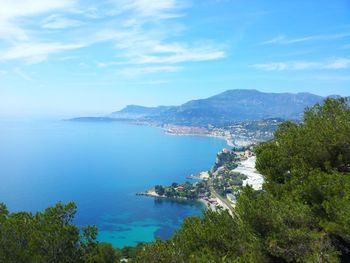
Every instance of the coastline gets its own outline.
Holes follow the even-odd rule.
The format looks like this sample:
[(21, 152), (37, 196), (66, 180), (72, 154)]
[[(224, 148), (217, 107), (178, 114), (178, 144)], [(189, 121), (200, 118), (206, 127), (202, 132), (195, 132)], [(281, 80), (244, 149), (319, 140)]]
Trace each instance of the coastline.
[(144, 121), (137, 121), (129, 119), (116, 118), (106, 117), (77, 117), (79, 118), (65, 119), (63, 121), (93, 122), (114, 122), (112, 121), (120, 122), (125, 122), (132, 125), (137, 125), (153, 127), (162, 129), (166, 135), (187, 136), (202, 136), (216, 138), (221, 139), (226, 141), (227, 146), (232, 147), (239, 147), (244, 146), (248, 143), (240, 143), (234, 142), (234, 139), (231, 134), (229, 135), (220, 135), (216, 133), (223, 133), (228, 132), (224, 130), (216, 131), (212, 131), (206, 128), (199, 127), (168, 125), (170, 124), (160, 124)]
[(164, 199), (169, 200), (180, 202), (198, 202), (203, 204), (206, 210), (207, 209), (216, 210), (220, 208), (226, 210), (228, 210), (232, 215), (231, 210), (231, 208), (226, 205), (221, 199), (217, 197), (205, 198), (190, 199), (178, 197), (170, 197), (158, 195), (153, 188), (150, 189), (143, 192), (136, 193), (137, 196), (143, 196), (147, 197)]
[(210, 207), (210, 203), (205, 200), (201, 198), (195, 199), (190, 199), (178, 197), (170, 197), (158, 195), (155, 191), (154, 188), (151, 188), (151, 189), (141, 192), (136, 193), (137, 196), (142, 196), (147, 197), (156, 198), (174, 201), (179, 202), (197, 202), (202, 203), (205, 207), (207, 209), (211, 208)]
[[(225, 197), (219, 194), (214, 188), (212, 184), (212, 179), (210, 176), (209, 172), (204, 171), (195, 176), (189, 176), (186, 178), (190, 179), (207, 180), (211, 194), (206, 196), (202, 195), (195, 198), (179, 197), (180, 196), (175, 197), (173, 196), (159, 195), (154, 188), (149, 189), (141, 193), (137, 193), (137, 195), (147, 196), (149, 197), (166, 199), (178, 201), (195, 201), (200, 202), (208, 209), (216, 210), (221, 209), (227, 210), (233, 217), (234, 211), (235, 203), (231, 201)], [(246, 175), (247, 177), (243, 182), (243, 186), (250, 185), (256, 190), (260, 190), (264, 181), (263, 177), (255, 168), (256, 156), (249, 156), (249, 157), (239, 162), (237, 167), (231, 171)], [(218, 171), (214, 172), (214, 177), (218, 176), (217, 172)]]
[[(232, 147), (239, 147), (239, 145), (238, 145), (233, 142), (233, 138), (231, 137), (222, 136), (213, 134), (193, 133), (179, 133), (169, 132), (166, 128), (162, 127), (160, 127), (164, 132), (164, 133), (168, 135), (179, 136), (198, 136), (215, 138), (225, 140), (227, 145), (227, 146)], [(156, 127), (158, 126), (154, 126), (152, 127)]]

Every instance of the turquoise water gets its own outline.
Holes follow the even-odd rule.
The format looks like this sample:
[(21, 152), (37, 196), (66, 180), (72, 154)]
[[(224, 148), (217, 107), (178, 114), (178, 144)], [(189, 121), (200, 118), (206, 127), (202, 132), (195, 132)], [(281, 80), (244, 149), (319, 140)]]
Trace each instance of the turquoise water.
[(155, 236), (166, 239), (179, 227), (185, 217), (200, 214), (203, 208), (201, 204), (194, 202), (181, 203), (167, 200), (156, 200), (151, 198), (134, 195), (157, 184), (170, 184), (175, 181), (184, 182), (187, 175), (209, 169), (215, 160), (216, 153), (225, 146), (225, 141), (213, 138), (193, 136), (171, 136), (164, 134), (162, 130), (156, 128), (113, 122), (108, 123), (98, 122), (33, 121), (0, 120), (0, 202), (5, 202), (11, 211), (38, 211), (59, 201), (75, 201), (78, 207), (76, 221), (77, 225), (96, 224), (99, 229), (99, 240), (113, 243), (116, 247), (154, 240)]

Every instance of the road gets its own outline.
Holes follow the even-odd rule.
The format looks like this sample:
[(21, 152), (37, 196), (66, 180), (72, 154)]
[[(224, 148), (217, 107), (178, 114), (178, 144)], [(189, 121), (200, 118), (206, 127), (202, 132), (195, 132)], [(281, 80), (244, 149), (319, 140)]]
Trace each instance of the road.
[[(234, 208), (231, 202), (227, 199), (223, 197), (219, 194), (216, 191), (213, 186), (212, 179), (211, 177), (208, 181), (209, 188), (211, 193), (215, 198), (220, 200), (222, 204), (223, 208), (229, 210), (229, 212), (233, 217), (234, 213)], [(212, 175), (215, 176), (215, 174)]]

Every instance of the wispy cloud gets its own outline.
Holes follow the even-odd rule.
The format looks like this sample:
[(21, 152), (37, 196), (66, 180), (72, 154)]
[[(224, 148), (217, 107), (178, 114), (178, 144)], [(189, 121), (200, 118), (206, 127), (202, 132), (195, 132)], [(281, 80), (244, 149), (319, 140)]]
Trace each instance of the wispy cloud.
[(345, 69), (350, 68), (350, 59), (346, 58), (338, 58), (334, 59), (330, 59), (326, 61), (319, 62), (311, 61), (292, 61), (280, 62), (276, 62), (257, 64), (252, 65), (254, 68), (266, 71), (274, 71), (297, 70), (317, 70), (330, 69), (334, 70), (339, 69)]
[(29, 63), (35, 63), (40, 62), (47, 59), (50, 54), (52, 54), (68, 50), (77, 49), (85, 46), (82, 44), (73, 44), (51, 43), (34, 43), (26, 42), (24, 43), (20, 43), (13, 46), (5, 50), (0, 53), (0, 60), (9, 60), (22, 59)]
[(279, 35), (271, 39), (259, 43), (260, 45), (279, 44), (293, 44), (310, 41), (319, 41), (317, 40), (326, 41), (333, 40), (343, 38), (350, 37), (350, 33), (346, 32), (344, 33), (331, 34), (319, 35), (314, 35), (301, 37), (293, 38), (288, 38), (287, 36), (283, 35)]
[(119, 0), (119, 12), (129, 11), (119, 27), (115, 30), (110, 30), (110, 36), (114, 39), (117, 50), (123, 51), (112, 61), (100, 61), (96, 64), (101, 67), (118, 66), (125, 64), (158, 64), (162, 65), (201, 61), (206, 61), (218, 59), (225, 57), (225, 52), (220, 48), (221, 46), (215, 43), (202, 43), (180, 42), (172, 40), (178, 35), (177, 29), (183, 27), (182, 25), (170, 23), (169, 21), (184, 15), (184, 8), (187, 6), (186, 1), (174, 0), (160, 0), (152, 1), (151, 6), (147, 0)]
[[(182, 34), (186, 27), (180, 20), (186, 14), (186, 10), (190, 5), (188, 0), (155, 0), (151, 2), (147, 0), (113, 0), (95, 3), (95, 6), (89, 6), (86, 2), (75, 0), (24, 0), (20, 1), (4, 0), (0, 11), (0, 38), (7, 42), (0, 51), (0, 60), (22, 60), (28, 63), (37, 63), (46, 60), (52, 55), (83, 48), (103, 42), (112, 42), (111, 61), (100, 61), (96, 64), (100, 67), (108, 67), (115, 66), (122, 70), (125, 66), (125, 73), (131, 75), (150, 74), (157, 71), (163, 71), (172, 72), (177, 71), (179, 67), (171, 66), (171, 64), (180, 64), (188, 62), (207, 61), (224, 58), (226, 53), (221, 46), (210, 40), (193, 41), (184, 40)], [(131, 64), (136, 66), (134, 71), (129, 69)], [(22, 22), (30, 18), (30, 23)], [(143, 68), (136, 65), (144, 65)], [(86, 14), (85, 10), (89, 10)]]
[(14, 0), (2, 0), (1, 3), (0, 15), (1, 19), (8, 20), (17, 19), (15, 18), (22, 17), (31, 16), (63, 8), (71, 7), (77, 2), (74, 0), (48, 0), (44, 1), (40, 0), (20, 0), (22, 1)]
[(139, 41), (132, 46), (124, 45), (120, 42), (119, 43), (120, 48), (124, 50), (124, 56), (123, 61), (97, 62), (98, 67), (106, 67), (127, 64), (175, 64), (187, 62), (209, 61), (226, 57), (224, 51), (220, 51), (209, 45), (195, 46), (186, 46), (179, 44), (174, 45), (170, 44), (166, 44), (154, 43), (146, 41)]
[(166, 56), (158, 56), (154, 55), (144, 56), (137, 59), (139, 60), (135, 60), (135, 63), (143, 64), (148, 63), (167, 63), (172, 64), (184, 62), (206, 61), (219, 59), (225, 57), (225, 53), (222, 51), (211, 50), (211, 47), (204, 47), (202, 48), (184, 48), (183, 50), (174, 52), (170, 55)]
[(9, 41), (14, 40), (28, 40), (29, 36), (28, 32), (23, 27), (21, 18), (25, 18), (43, 14), (55, 10), (60, 10), (74, 6), (76, 0), (48, 0), (44, 1), (40, 0), (24, 0), (20, 1), (6, 0), (1, 1), (0, 16), (0, 39)]
[[(41, 40), (41, 36), (40, 31), (34, 29), (36, 27), (28, 28), (28, 24), (32, 24), (34, 20), (30, 19), (30, 23), (25, 23), (27, 19), (31, 18), (55, 11), (62, 11), (71, 8), (76, 4), (77, 0), (48, 0), (44, 1), (40, 0), (22, 0), (20, 1), (4, 0), (1, 1), (0, 16), (0, 40), (4, 40), (6, 44), (0, 51), (0, 60), (5, 60), (22, 59), (27, 62), (33, 63), (43, 61), (51, 54), (71, 49), (78, 48), (78, 44), (65, 44), (57, 41), (53, 42)], [(71, 22), (71, 21), (63, 20), (59, 21), (60, 17), (56, 15), (56, 21), (54, 21), (55, 16), (51, 16), (50, 20), (45, 21), (46, 28), (64, 26), (64, 23)], [(17, 74), (21, 74), (19, 72), (17, 69)]]
[(258, 44), (263, 45), (274, 44), (283, 42), (284, 40), (285, 42), (286, 37), (283, 35), (279, 35), (271, 39), (264, 41)]
[(178, 12), (187, 5), (185, 1), (173, 0), (153, 0), (151, 4), (150, 4), (149, 0), (116, 0), (116, 5), (119, 7), (121, 11), (132, 11), (133, 15), (137, 15), (141, 17), (145, 17), (153, 19), (167, 19), (182, 16), (182, 14)]
[(41, 26), (42, 28), (51, 29), (61, 29), (73, 27), (77, 27), (82, 25), (83, 24), (81, 21), (64, 17), (60, 15), (54, 14), (55, 15), (51, 15), (44, 20)]

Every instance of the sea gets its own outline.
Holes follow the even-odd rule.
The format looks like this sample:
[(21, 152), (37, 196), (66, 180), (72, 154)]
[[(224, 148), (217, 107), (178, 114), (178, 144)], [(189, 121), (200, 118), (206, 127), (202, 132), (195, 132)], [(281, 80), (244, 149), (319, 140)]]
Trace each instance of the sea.
[(217, 152), (226, 146), (226, 141), (216, 138), (197, 136), (182, 136), (166, 135), (160, 128), (134, 125), (118, 122), (79, 122), (56, 120), (0, 119), (0, 202), (5, 203), (11, 212), (24, 211), (37, 212), (56, 203), (74, 201), (78, 208), (74, 223), (79, 226), (96, 225), (99, 230), (98, 241), (112, 243), (114, 247), (133, 246), (140, 242), (150, 242), (156, 238), (167, 239), (179, 228), (186, 217), (193, 216), (200, 216), (205, 208), (198, 202), (180, 202), (168, 200), (159, 200), (149, 197), (137, 196), (136, 193), (144, 191), (157, 184), (168, 185), (174, 182), (181, 183), (187, 181), (186, 176), (210, 169), (215, 161)]

